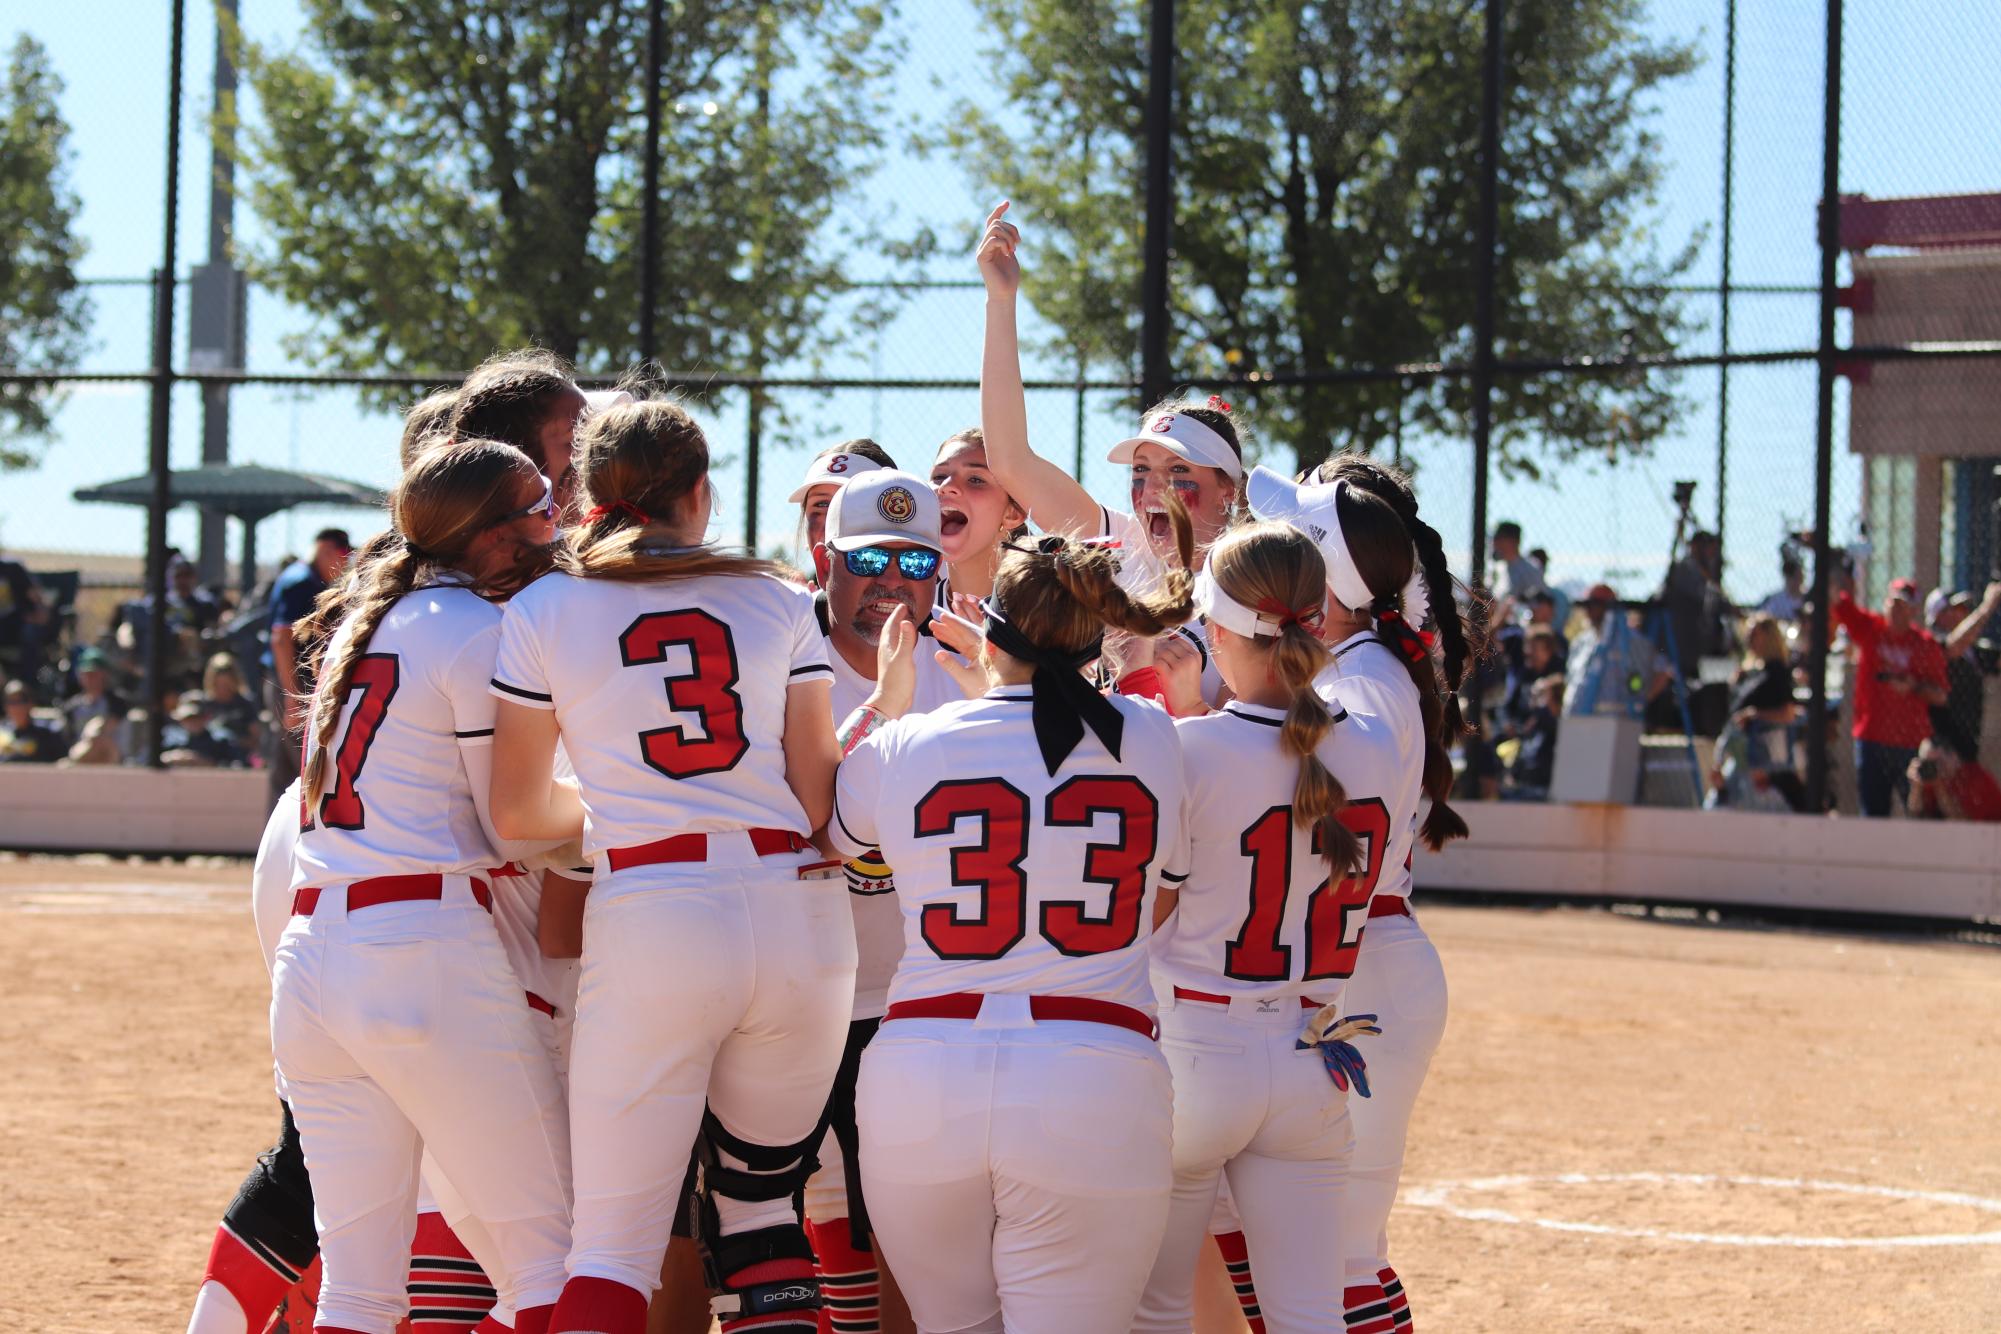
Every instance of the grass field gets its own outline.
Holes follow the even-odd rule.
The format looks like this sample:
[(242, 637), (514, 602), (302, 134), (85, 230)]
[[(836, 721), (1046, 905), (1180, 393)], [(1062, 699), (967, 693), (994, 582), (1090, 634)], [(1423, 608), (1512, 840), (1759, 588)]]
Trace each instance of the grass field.
[[(1590, 911), (1432, 907), (1422, 911), (1451, 977), (1452, 1019), (1419, 1111), (1392, 1245), (1421, 1329), (1441, 1331), (1668, 1330), (1984, 1330), (2001, 1328), (2001, 1035), (2001, 955), (1986, 947), (1844, 934), (1661, 923)], [(247, 865), (0, 858), (0, 1276), (0, 1326), (59, 1334), (181, 1330), (218, 1213), (277, 1124), (265, 1030), (266, 981), (247, 912)]]

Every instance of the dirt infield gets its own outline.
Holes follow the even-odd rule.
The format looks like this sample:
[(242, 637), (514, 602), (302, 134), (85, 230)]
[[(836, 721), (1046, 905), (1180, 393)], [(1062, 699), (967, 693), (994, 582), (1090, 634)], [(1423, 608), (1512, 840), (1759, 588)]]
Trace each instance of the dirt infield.
[[(1992, 1132), (2001, 1106), (2001, 954), (1976, 946), (1881, 941), (1863, 936), (1669, 925), (1596, 913), (1432, 907), (1423, 911), (1452, 981), (1453, 1019), (1420, 1108), (1393, 1244), (1419, 1325), (1428, 1331), (1993, 1329), (2001, 1326), (2001, 1163)], [(277, 1125), (265, 1033), (266, 984), (247, 910), (247, 866), (0, 859), (0, 1065), (0, 1326), (68, 1334), (180, 1330), (219, 1210)]]

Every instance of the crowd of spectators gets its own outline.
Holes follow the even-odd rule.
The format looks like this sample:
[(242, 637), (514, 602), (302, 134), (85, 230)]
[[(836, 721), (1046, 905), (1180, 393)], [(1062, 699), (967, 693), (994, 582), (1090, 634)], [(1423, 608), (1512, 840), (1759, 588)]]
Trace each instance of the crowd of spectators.
[[(311, 556), (285, 562), (271, 587), (253, 592), (234, 607), (226, 596), (200, 586), (193, 564), (176, 555), (169, 561), (162, 648), (161, 759), (170, 768), (267, 768), (278, 791), (296, 774), (299, 722), (294, 695), (307, 689), (290, 629), (344, 566), (351, 552), (346, 533), (331, 528), (317, 535)], [(0, 764), (110, 765), (144, 763), (146, 752), (145, 672), (154, 607), (149, 594), (123, 603), (99, 633), (77, 636), (69, 608), (56, 607), (21, 563), (0, 558), (0, 681), (4, 681), (5, 718), (0, 720)]]
[[(1466, 688), (1466, 713), (1477, 724), (1463, 751), (1462, 796), (1543, 801), (1551, 790), (1564, 719), (1581, 715), (1627, 717), (1655, 736), (1674, 735), (1702, 748), (1701, 793), (1704, 806), (1803, 813), (1809, 809), (1804, 773), (1811, 618), (1805, 568), (1792, 543), (1782, 550), (1779, 587), (1752, 607), (1736, 607), (1722, 591), (1721, 545), (1712, 533), (1696, 532), (1653, 595), (1626, 600), (1607, 583), (1592, 585), (1572, 604), (1548, 578), (1546, 556), (1523, 546), (1522, 529), (1510, 521), (1494, 530), (1495, 589), (1488, 603), (1489, 651)], [(1844, 574), (1829, 609), (1832, 646), (1827, 728), (1848, 716), (1852, 745), (1829, 745), (1833, 765), (1853, 765), (1846, 782), (1864, 816), (2001, 820), (2001, 790), (1982, 757), (1985, 680), (2001, 669), (2001, 654), (1986, 637), (2001, 606), (2001, 582), (1981, 594), (1940, 588), (1925, 596), (1910, 578), (1893, 578), (1880, 608), (1863, 607)]]

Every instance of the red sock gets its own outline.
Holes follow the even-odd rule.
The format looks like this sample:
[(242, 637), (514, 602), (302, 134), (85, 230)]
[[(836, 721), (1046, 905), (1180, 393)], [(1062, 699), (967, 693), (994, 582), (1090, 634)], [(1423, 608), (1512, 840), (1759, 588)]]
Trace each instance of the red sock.
[[(411, 1334), (463, 1334), (477, 1326), (487, 1329), (482, 1320), (498, 1301), (496, 1292), (484, 1271), (438, 1212), (420, 1213), (412, 1244), (408, 1282)], [(504, 1330), (505, 1326), (493, 1325), (491, 1329)]]
[(648, 1303), (647, 1294), (612, 1280), (592, 1277), (576, 1276), (569, 1279), (546, 1320), (546, 1334), (645, 1334)]
[(1346, 1334), (1392, 1334), (1397, 1328), (1384, 1288), (1379, 1282), (1367, 1281), (1359, 1284), (1350, 1283), (1344, 1290), (1344, 1321)]
[(1246, 1239), (1241, 1231), (1215, 1235), (1215, 1240), (1222, 1255), (1242, 1310), (1252, 1334), (1265, 1334), (1265, 1325), (1262, 1319), (1250, 1266)]
[(267, 1248), (255, 1249), (231, 1231), (225, 1223), (216, 1230), (202, 1279), (202, 1283), (215, 1282), (229, 1293), (246, 1316), (249, 1329), (259, 1331), (264, 1329), (290, 1289), (298, 1282), (301, 1276)]
[(1378, 1278), (1383, 1288), (1395, 1326), (1397, 1334), (1411, 1334), (1414, 1328), (1406, 1294), (1400, 1279), (1393, 1268), (1387, 1266), (1378, 1271)]
[(819, 1334), (880, 1334), (880, 1276), (875, 1255), (854, 1247), (848, 1218), (839, 1218), (822, 1224), (808, 1220), (804, 1227), (817, 1257), (823, 1304), (819, 1314)]

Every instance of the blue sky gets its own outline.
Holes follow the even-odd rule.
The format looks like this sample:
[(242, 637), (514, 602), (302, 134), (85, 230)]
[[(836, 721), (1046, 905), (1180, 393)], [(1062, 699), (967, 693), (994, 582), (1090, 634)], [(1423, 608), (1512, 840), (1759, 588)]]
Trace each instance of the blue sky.
[[(1848, 6), (1843, 189), (1879, 195), (2001, 189), (2001, 140), (1985, 129), (2001, 122), (2001, 10), (1991, 5), (1886, 3)], [(134, 0), (95, 4), (38, 7), (23, 26), (47, 46), (63, 79), (90, 276), (141, 276), (160, 261), (167, 6)], [(1738, 49), (1735, 277), (1739, 283), (1812, 283), (1818, 270), (1812, 229), (1820, 175), (1821, 16), (1817, 4), (1743, 4)], [(1690, 409), (1681, 428), (1645, 464), (1566, 470), (1555, 483), (1495, 479), (1489, 515), (1516, 518), (1553, 555), (1558, 578), (1584, 583), (1604, 576), (1635, 590), (1656, 580), (1672, 529), (1672, 480), (1698, 478), (1698, 515), (1715, 517), (1716, 373), (1684, 375)], [(144, 470), (148, 390), (124, 384), (81, 387), (68, 399), (41, 467), (0, 478), (0, 541), (10, 548), (131, 552), (144, 540), (141, 512), (72, 502), (74, 488)], [(1810, 515), (1814, 388), (1811, 366), (1737, 370), (1732, 376), (1731, 588), (1740, 598), (1759, 596), (1775, 582), (1773, 549), (1783, 528)], [(1658, 229), (1665, 247), (1708, 229), (1692, 281), (1716, 281), (1722, 138), (1723, 0), (1655, 0), (1648, 21), (1656, 33), (1698, 43), (1703, 65), (1660, 97), (1655, 121), (1667, 174)], [(233, 455), (385, 483), (393, 473), (394, 420), (360, 412), (347, 394), (249, 387), (233, 395)], [(933, 443), (978, 416), (970, 390), (792, 395), (786, 401), (810, 441), (871, 433), (919, 467)], [(922, 294), (879, 340), (839, 351), (835, 373), (917, 376), (977, 374), (981, 294), (965, 290)], [(904, 4), (910, 55), (899, 67), (898, 105), (912, 110), (943, 105), (934, 80), (964, 89), (967, 70), (980, 68), (978, 27), (965, 0)], [(182, 271), (205, 258), (207, 214), (203, 128), (215, 30), (207, 5), (190, 2), (185, 83), (180, 255)], [(869, 188), (873, 200), (895, 200), (902, 220), (935, 224), (950, 249), (975, 226), (986, 204), (953, 163), (896, 156)], [(1469, 453), (1465, 440), (1412, 441), (1425, 512), (1462, 554), (1468, 537)], [(143, 288), (99, 288), (91, 367), (138, 369), (147, 363), (149, 308)], [(1812, 296), (1740, 296), (1732, 311), (1737, 348), (1811, 346), (1816, 320)], [(252, 295), (249, 362), (254, 369), (289, 369), (278, 341), (307, 318), (263, 293)], [(790, 532), (784, 501), (808, 452), (805, 446), (765, 459), (760, 539), (783, 542)], [(1123, 423), (1102, 394), (1087, 405), (1086, 481), (1115, 501), (1121, 482), (1101, 453)], [(1032, 427), (1043, 450), (1066, 461), (1073, 451), (1074, 396), (1057, 392), (1031, 395)], [(267, 521), (259, 535), (266, 556), (289, 549), (326, 520), (369, 530), (370, 514), (297, 512)], [(284, 39), (301, 25), (294, 0), (243, 0), (244, 23), (257, 35)], [(176, 392), (173, 447), (177, 465), (199, 457), (198, 395), (186, 387)], [(1838, 536), (1851, 534), (1859, 500), (1858, 468), (1839, 457), (1834, 508)], [(733, 465), (719, 481), (727, 535), (743, 532), (742, 478)], [(729, 403), (709, 420), (719, 454), (741, 453), (741, 412)], [(1690, 307), (1708, 326), (1692, 350), (1713, 350), (1715, 299), (1695, 296)], [(932, 264), (933, 277), (972, 277), (970, 264), (948, 256)], [(1029, 238), (1027, 295), (1033, 301), (1033, 217), (1019, 218)], [(177, 511), (170, 533), (190, 543), (194, 521)]]

